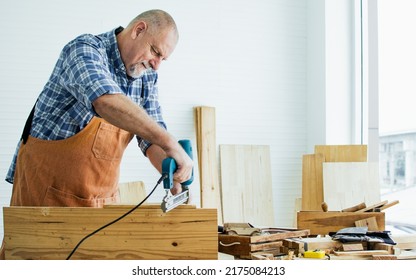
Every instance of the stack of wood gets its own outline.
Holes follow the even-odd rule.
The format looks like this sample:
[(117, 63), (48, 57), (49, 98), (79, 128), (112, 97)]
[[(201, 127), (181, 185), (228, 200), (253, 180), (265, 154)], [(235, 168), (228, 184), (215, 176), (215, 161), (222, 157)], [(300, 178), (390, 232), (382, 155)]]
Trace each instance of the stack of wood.
[(283, 228), (255, 228), (248, 225), (243, 227), (244, 223), (231, 223), (224, 225), (224, 233), (219, 233), (218, 244), (219, 252), (232, 255), (237, 258), (242, 259), (254, 259), (258, 260), (275, 259), (280, 255), (286, 255), (285, 249), (283, 245), (283, 241), (288, 238), (300, 237), (309, 235), (309, 230), (302, 230)]
[[(385, 230), (385, 214), (383, 210), (398, 203), (398, 200), (391, 203), (380, 201), (380, 188), (377, 162), (367, 162), (367, 145), (316, 145), (315, 154), (303, 155), (302, 178), (302, 200), (301, 211), (297, 212), (297, 227), (310, 229), (312, 235), (325, 235), (331, 232), (335, 232), (343, 228), (366, 224), (371, 226), (371, 230)], [(371, 205), (368, 209), (366, 205)]]
[(294, 238), (288, 238), (283, 241), (283, 247), (282, 251), (291, 252), (298, 258), (302, 258), (305, 251), (322, 250), (328, 255), (331, 260), (345, 260), (349, 259), (354, 260), (366, 259), (389, 260), (395, 260), (416, 259), (416, 235), (407, 235), (403, 236), (397, 236), (393, 238), (397, 245), (393, 245), (380, 242), (370, 241), (343, 243), (337, 240), (333, 240), (330, 236), (320, 237)]

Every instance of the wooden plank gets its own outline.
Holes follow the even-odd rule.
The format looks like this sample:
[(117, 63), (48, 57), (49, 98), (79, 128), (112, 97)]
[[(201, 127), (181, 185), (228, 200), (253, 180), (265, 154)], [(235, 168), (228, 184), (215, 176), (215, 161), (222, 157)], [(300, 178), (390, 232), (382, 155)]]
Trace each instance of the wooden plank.
[(297, 217), (297, 223), (299, 228), (305, 229), (309, 229), (311, 235), (325, 235), (331, 232), (336, 232), (342, 228), (351, 227), (355, 227), (355, 221), (370, 218), (375, 217), (380, 230), (385, 230), (385, 212), (341, 212), (330, 211), (326, 212), (310, 211), (299, 211)]
[(388, 203), (388, 200), (383, 200), (385, 201), (381, 201), (371, 205), (363, 209), (361, 209), (355, 212), (374, 212), (376, 208), (382, 207), (384, 205)]
[(382, 211), (393, 206), (398, 204), (399, 202), (400, 201), (396, 200), (394, 201), (393, 201), (389, 203), (387, 203), (382, 206), (376, 208), (375, 210), (378, 211)]
[(354, 206), (346, 208), (341, 210), (343, 212), (355, 212), (359, 210), (363, 209), (367, 207), (365, 203), (366, 202), (362, 202)]
[(334, 251), (334, 255), (339, 256), (366, 256), (383, 255), (387, 255), (388, 253), (387, 251), (383, 250), (363, 250), (359, 251)]
[(325, 162), (367, 162), (367, 145), (315, 145), (315, 154), (321, 153), (325, 158)]
[(323, 190), (322, 171), (322, 165), (325, 157), (321, 154), (307, 154), (302, 157), (302, 211), (310, 210), (314, 210), (316, 211), (321, 210), (321, 204), (324, 200)]
[(359, 203), (364, 202), (368, 205), (376, 203), (380, 201), (379, 165), (377, 162), (325, 162), (323, 165), (323, 174), (324, 200), (328, 205), (328, 211), (338, 211)]
[[(143, 205), (126, 217), (97, 233), (83, 242), (70, 259), (168, 259), (217, 259), (218, 253), (217, 213), (215, 209), (188, 208), (181, 205), (167, 213), (163, 213), (161, 209), (153, 206)], [(113, 205), (105, 208), (61, 207), (3, 207), (4, 219), (4, 233), (5, 255), (6, 259), (65, 259), (80, 240), (92, 232), (126, 213), (127, 206), (118, 207)]]
[(224, 223), (233, 222), (241, 222), (253, 224), (257, 227), (262, 226), (273, 226), (275, 222), (274, 217), (270, 156), (270, 147), (266, 145), (220, 145), (221, 183), (221, 187), (223, 214)]
[(250, 244), (250, 251), (252, 252), (268, 250), (275, 249), (280, 247), (283, 245), (283, 241), (273, 241), (275, 242), (270, 242), (260, 243)]
[(217, 158), (216, 127), (215, 108), (206, 106), (194, 107), (195, 117), (195, 122), (197, 134), (197, 149), (199, 173), (201, 190), (201, 208), (216, 208), (218, 211), (218, 220), (219, 224), (223, 224), (223, 219), (221, 198), (221, 194)]

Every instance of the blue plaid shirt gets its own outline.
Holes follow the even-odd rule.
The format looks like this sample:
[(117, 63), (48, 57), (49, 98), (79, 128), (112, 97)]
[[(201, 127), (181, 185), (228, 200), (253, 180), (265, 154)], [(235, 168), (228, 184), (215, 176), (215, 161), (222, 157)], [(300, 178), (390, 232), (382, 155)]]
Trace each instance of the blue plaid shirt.
[[(151, 117), (166, 129), (166, 125), (163, 120), (158, 98), (157, 80), (158, 76), (156, 71), (151, 70), (146, 71), (144, 75), (137, 79), (133, 79), (127, 76), (125, 67), (121, 59), (115, 35), (122, 30), (122, 26), (111, 31), (98, 35), (85, 34), (76, 38), (64, 47), (50, 77), (43, 90), (39, 95), (32, 124), (30, 135), (37, 138), (48, 140), (61, 140), (72, 136), (84, 128), (96, 114), (91, 103), (103, 94), (112, 94), (121, 93), (126, 95), (134, 102), (144, 108)], [(12, 183), (15, 169), (17, 156), (20, 145), (20, 140), (5, 180)], [(136, 137), (140, 148), (144, 154), (151, 144), (137, 136)]]

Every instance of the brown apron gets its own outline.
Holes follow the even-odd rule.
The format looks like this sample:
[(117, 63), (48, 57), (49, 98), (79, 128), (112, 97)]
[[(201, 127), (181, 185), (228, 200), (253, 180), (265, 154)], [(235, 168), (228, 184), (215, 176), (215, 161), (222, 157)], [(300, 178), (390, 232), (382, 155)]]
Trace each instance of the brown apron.
[[(10, 206), (56, 206), (79, 207), (101, 207), (106, 204), (118, 201), (119, 197), (117, 188), (119, 176), (119, 168), (122, 156), (126, 147), (133, 137), (131, 133), (118, 128), (100, 118), (94, 117), (91, 121), (83, 130), (71, 137), (63, 140), (51, 141), (35, 138), (30, 136), (22, 142), (18, 154), (11, 201)], [(4, 240), (0, 250), (0, 260), (5, 259)]]
[(40, 139), (29, 136), (26, 144), (22, 143), (18, 154), (11, 201), (11, 206), (57, 206), (80, 207), (101, 207), (106, 204), (118, 201), (117, 187), (118, 183), (120, 162), (125, 149), (132, 138), (132, 134), (114, 126), (100, 118), (94, 117), (85, 128), (73, 136), (63, 140), (52, 141)]

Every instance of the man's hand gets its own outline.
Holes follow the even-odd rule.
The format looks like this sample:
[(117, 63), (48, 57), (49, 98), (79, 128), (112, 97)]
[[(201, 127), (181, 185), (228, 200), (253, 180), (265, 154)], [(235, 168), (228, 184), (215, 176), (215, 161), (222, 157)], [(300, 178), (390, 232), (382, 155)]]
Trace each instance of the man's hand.
[(172, 195), (174, 195), (178, 194), (182, 192), (182, 185), (179, 183), (174, 181), (173, 187), (172, 187), (170, 191)]
[(193, 161), (192, 160), (180, 145), (179, 143), (176, 143), (175, 147), (171, 150), (166, 151), (166, 153), (167, 157), (171, 157), (175, 160), (177, 165), (177, 169), (175, 173), (174, 174), (173, 180), (181, 183), (186, 181), (191, 178), (192, 174), (193, 165)]

